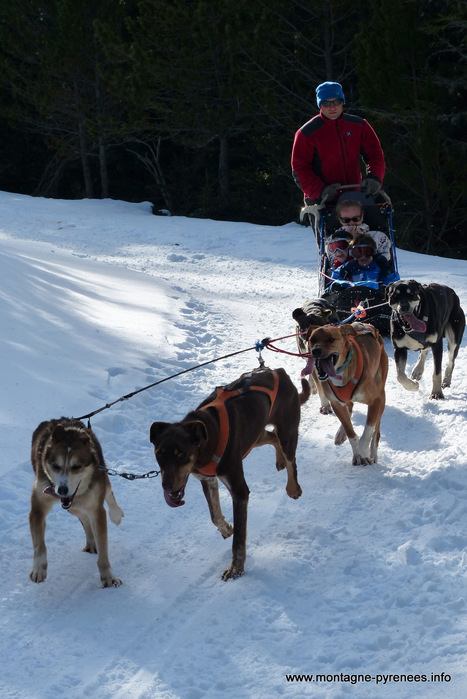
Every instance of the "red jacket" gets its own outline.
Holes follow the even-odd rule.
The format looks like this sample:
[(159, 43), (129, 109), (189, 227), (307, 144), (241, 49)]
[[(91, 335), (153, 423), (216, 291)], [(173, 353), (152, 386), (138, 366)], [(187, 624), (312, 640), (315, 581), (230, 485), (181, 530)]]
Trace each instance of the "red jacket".
[(344, 113), (336, 120), (327, 119), (320, 113), (305, 124), (296, 132), (292, 153), (292, 172), (296, 182), (308, 199), (319, 200), (324, 186), (335, 183), (346, 184), (359, 184), (362, 178), (360, 166), (360, 156), (365, 163), (368, 175), (376, 176), (382, 185), (385, 171), (385, 160), (379, 139), (371, 126), (365, 119)]

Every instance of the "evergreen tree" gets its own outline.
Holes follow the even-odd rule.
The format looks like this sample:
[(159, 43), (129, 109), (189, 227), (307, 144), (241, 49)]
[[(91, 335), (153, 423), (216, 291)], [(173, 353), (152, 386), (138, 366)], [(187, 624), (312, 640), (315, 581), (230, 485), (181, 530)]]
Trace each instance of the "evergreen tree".
[(113, 141), (112, 119), (117, 118), (119, 108), (106, 90), (101, 78), (102, 56), (94, 25), (99, 15), (111, 15), (118, 22), (122, 5), (118, 0), (104, 0), (97, 4), (92, 0), (46, 0), (40, 5), (30, 0), (13, 0), (2, 8), (0, 18), (0, 30), (2, 82), (13, 98), (3, 114), (24, 129), (41, 135), (53, 155), (42, 177), (41, 193), (53, 192), (53, 185), (67, 164), (80, 160), (86, 196), (94, 197), (94, 179), (91, 157), (99, 162), (99, 176), (101, 196), (108, 196), (107, 145)]
[(358, 83), (362, 105), (371, 116), (385, 148), (388, 169), (386, 181), (396, 202), (402, 228), (399, 242), (425, 252), (437, 252), (445, 255), (451, 252), (452, 239), (464, 215), (459, 207), (462, 194), (461, 180), (465, 179), (465, 163), (460, 168), (464, 175), (459, 178), (459, 162), (454, 168), (455, 148), (446, 125), (452, 116), (456, 121), (459, 115), (451, 112), (450, 81), (440, 81), (437, 71), (443, 61), (432, 60), (435, 53), (439, 56), (436, 36), (433, 29), (439, 17), (437, 4), (418, 0), (369, 0), (370, 20), (357, 36), (356, 52), (358, 69)]

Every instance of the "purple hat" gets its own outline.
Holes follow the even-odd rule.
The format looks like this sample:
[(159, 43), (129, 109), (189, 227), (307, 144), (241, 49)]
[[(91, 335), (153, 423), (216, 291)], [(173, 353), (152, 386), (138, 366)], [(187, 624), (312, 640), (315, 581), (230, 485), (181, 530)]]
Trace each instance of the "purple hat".
[(320, 107), (322, 101), (325, 100), (340, 98), (345, 102), (345, 97), (342, 88), (341, 84), (334, 82), (324, 82), (317, 87), (316, 90), (317, 105)]

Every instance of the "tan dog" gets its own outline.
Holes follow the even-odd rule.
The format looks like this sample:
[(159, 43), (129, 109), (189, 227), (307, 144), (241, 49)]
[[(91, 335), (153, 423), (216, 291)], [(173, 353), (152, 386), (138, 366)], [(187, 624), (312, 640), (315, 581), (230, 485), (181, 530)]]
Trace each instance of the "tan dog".
[[(367, 465), (377, 462), (377, 452), (380, 435), (380, 422), (385, 406), (385, 386), (388, 370), (388, 358), (378, 332), (372, 325), (357, 322), (338, 326), (311, 327), (307, 335), (308, 350), (311, 356), (303, 373), (311, 373), (315, 367), (325, 395), (329, 400), (335, 413), (342, 424), (335, 437), (335, 444), (342, 444), (347, 436), (353, 451), (353, 464)], [(366, 425), (360, 440), (356, 435), (351, 420), (354, 401), (368, 405)]]
[[(161, 469), (161, 477), (164, 496), (168, 505), (175, 508), (184, 505), (183, 499), (188, 478), (192, 474), (201, 481), (204, 494), (207, 501), (212, 521), (225, 539), (233, 534), (232, 561), (221, 577), (225, 580), (243, 575), (246, 553), (247, 511), (249, 491), (244, 475), (242, 461), (253, 447), (270, 444), (276, 449), (276, 470), (287, 469), (286, 493), (295, 500), (303, 494), (297, 479), (296, 451), (300, 416), (300, 406), (310, 397), (309, 381), (302, 380), (302, 392), (300, 396), (285, 370), (260, 369), (245, 374), (229, 385), (218, 387), (210, 396), (178, 423), (153, 422), (150, 429), (150, 440), (154, 447), (156, 459)], [(233, 503), (233, 528), (225, 519), (220, 506), (217, 478), (221, 481), (230, 492)], [(268, 424), (275, 428), (270, 431), (265, 429)]]
[(118, 526), (124, 514), (115, 499), (107, 473), (101, 447), (94, 433), (81, 422), (73, 419), (62, 418), (41, 423), (33, 433), (31, 459), (36, 478), (32, 491), (29, 519), (34, 555), (30, 579), (38, 584), (47, 578), (47, 552), (45, 541), (46, 518), (54, 504), (60, 501), (63, 508), (79, 518), (86, 534), (86, 544), (82, 551), (98, 554), (97, 563), (103, 588), (121, 585), (121, 580), (114, 575), (108, 559), (107, 516), (104, 507), (104, 499), (108, 505), (110, 519)]

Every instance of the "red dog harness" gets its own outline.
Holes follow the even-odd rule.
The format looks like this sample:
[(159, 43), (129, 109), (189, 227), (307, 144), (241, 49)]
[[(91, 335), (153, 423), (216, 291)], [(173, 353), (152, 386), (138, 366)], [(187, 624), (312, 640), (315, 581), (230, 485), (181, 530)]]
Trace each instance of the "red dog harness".
[[(274, 384), (272, 389), (263, 386), (255, 385), (247, 385), (237, 389), (228, 391), (223, 387), (218, 387), (216, 395), (213, 401), (201, 408), (201, 410), (205, 410), (209, 408), (214, 408), (218, 411), (219, 419), (219, 436), (217, 445), (211, 460), (208, 464), (202, 467), (197, 467), (197, 471), (205, 475), (213, 476), (216, 475), (218, 465), (222, 458), (228, 443), (229, 435), (229, 419), (226, 404), (228, 400), (251, 391), (259, 391), (267, 394), (270, 400), (270, 408), (268, 416), (270, 415), (277, 395), (279, 380), (277, 373), (273, 370)], [(242, 458), (245, 458), (255, 445), (252, 444)]]

